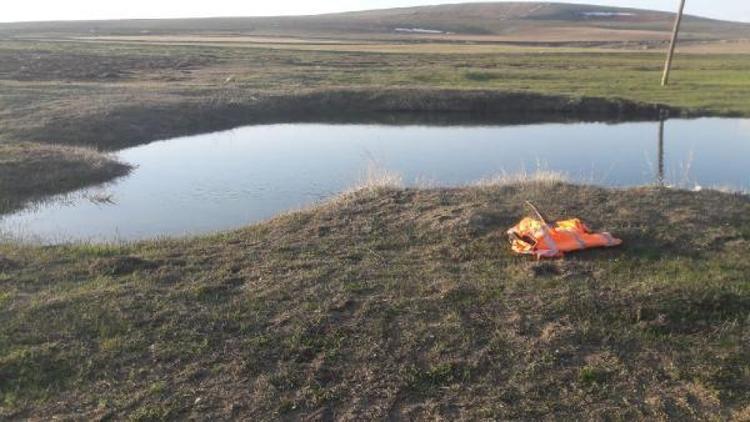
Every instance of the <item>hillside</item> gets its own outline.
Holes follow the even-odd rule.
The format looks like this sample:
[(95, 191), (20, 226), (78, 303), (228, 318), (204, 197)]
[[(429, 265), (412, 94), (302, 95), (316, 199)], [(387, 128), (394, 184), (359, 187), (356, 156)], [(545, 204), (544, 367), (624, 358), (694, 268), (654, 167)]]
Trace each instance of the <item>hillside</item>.
[[(697, 193), (645, 188), (620, 191), (547, 183), (445, 190), (379, 189), (364, 191), (319, 208), (283, 216), (257, 226), (211, 237), (120, 245), (77, 245), (41, 248), (0, 244), (0, 419), (65, 420), (547, 420), (746, 420), (750, 414), (750, 353), (748, 347), (750, 203), (747, 197), (710, 192)], [(511, 255), (503, 232), (525, 213), (521, 204), (529, 198), (555, 218), (579, 214), (596, 228), (611, 230), (626, 241), (622, 248), (571, 255), (562, 261), (539, 262)]]
[[(673, 14), (646, 10), (557, 3), (533, 3), (499, 2), (415, 7), (309, 16), (249, 18), (224, 18), (31, 23), (0, 24), (0, 36), (65, 35), (159, 35), (206, 34), (271, 36), (312, 36), (316, 37), (410, 39), (416, 38), (481, 41), (638, 41), (665, 40), (672, 25)], [(750, 24), (721, 21), (692, 16), (685, 19), (683, 38), (701, 40), (750, 38)]]

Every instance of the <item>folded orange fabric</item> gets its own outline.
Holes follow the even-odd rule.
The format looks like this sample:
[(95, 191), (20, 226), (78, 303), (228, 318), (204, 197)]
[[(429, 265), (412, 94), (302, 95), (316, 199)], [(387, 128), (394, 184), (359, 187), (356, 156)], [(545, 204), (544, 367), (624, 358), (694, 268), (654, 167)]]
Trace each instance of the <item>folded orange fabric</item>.
[(516, 253), (534, 255), (539, 259), (561, 257), (567, 252), (603, 247), (614, 247), (622, 244), (622, 240), (615, 238), (609, 232), (594, 233), (578, 218), (559, 221), (551, 225), (533, 218), (526, 217), (517, 225), (508, 230), (508, 233), (512, 248)]

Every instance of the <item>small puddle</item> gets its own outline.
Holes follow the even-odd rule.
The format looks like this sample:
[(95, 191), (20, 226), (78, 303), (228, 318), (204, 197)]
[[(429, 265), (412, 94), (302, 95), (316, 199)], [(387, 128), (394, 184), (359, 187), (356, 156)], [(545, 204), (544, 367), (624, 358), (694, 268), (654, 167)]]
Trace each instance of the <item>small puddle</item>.
[(661, 135), (660, 122), (543, 124), (512, 126), (406, 126), (302, 123), (252, 126), (216, 133), (161, 141), (119, 151), (119, 159), (137, 166), (132, 174), (109, 184), (58, 197), (12, 215), (0, 217), (0, 230), (4, 236), (48, 243), (85, 240), (106, 241), (131, 240), (212, 232), (240, 227), (330, 197), (356, 184), (371, 165), (401, 174), (406, 185), (464, 185), (505, 172), (533, 173), (538, 169), (567, 173), (572, 181), (618, 187), (660, 183), (689, 188), (696, 186), (750, 189), (750, 119), (710, 119), (666, 121)]

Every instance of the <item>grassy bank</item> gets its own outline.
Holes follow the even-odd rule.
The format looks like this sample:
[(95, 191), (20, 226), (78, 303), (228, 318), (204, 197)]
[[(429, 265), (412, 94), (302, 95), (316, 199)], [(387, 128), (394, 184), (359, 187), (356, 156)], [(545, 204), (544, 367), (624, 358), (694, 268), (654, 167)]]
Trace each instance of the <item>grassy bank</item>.
[[(45, 247), (0, 245), (0, 418), (53, 417), (167, 419), (229, 417), (261, 420), (309, 416), (313, 419), (422, 418), (568, 419), (743, 418), (750, 416), (750, 357), (748, 350), (750, 203), (747, 197), (713, 192), (694, 193), (646, 188), (618, 191), (553, 183), (450, 189), (381, 188), (362, 191), (317, 208), (282, 216), (266, 223), (218, 236), (114, 246), (96, 245)], [(528, 198), (554, 217), (581, 216), (598, 229), (611, 230), (626, 241), (622, 248), (571, 255), (563, 261), (539, 262), (510, 255), (503, 232), (525, 214), (521, 204)]]
[(75, 190), (93, 184), (105, 182), (128, 173), (132, 169), (127, 165), (116, 161), (93, 150), (77, 147), (54, 146), (42, 144), (16, 143), (12, 144), (0, 144), (0, 214), (13, 211), (27, 203), (42, 199), (49, 195)]

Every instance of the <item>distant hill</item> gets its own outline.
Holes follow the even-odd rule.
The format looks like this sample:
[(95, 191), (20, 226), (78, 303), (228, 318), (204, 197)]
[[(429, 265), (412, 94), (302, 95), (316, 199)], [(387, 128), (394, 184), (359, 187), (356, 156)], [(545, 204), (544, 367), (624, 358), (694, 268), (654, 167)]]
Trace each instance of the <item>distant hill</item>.
[[(668, 36), (674, 17), (673, 13), (627, 8), (540, 2), (534, 3), (499, 2), (487, 3), (454, 4), (366, 11), (310, 16), (247, 18), (212, 18), (190, 19), (56, 22), (0, 24), (0, 36), (60, 35), (144, 35), (221, 34), (279, 36), (300, 36), (348, 38), (386, 38), (532, 42), (605, 41), (662, 41)], [(750, 24), (722, 21), (694, 16), (686, 16), (682, 38), (700, 40), (733, 39), (750, 38)]]

